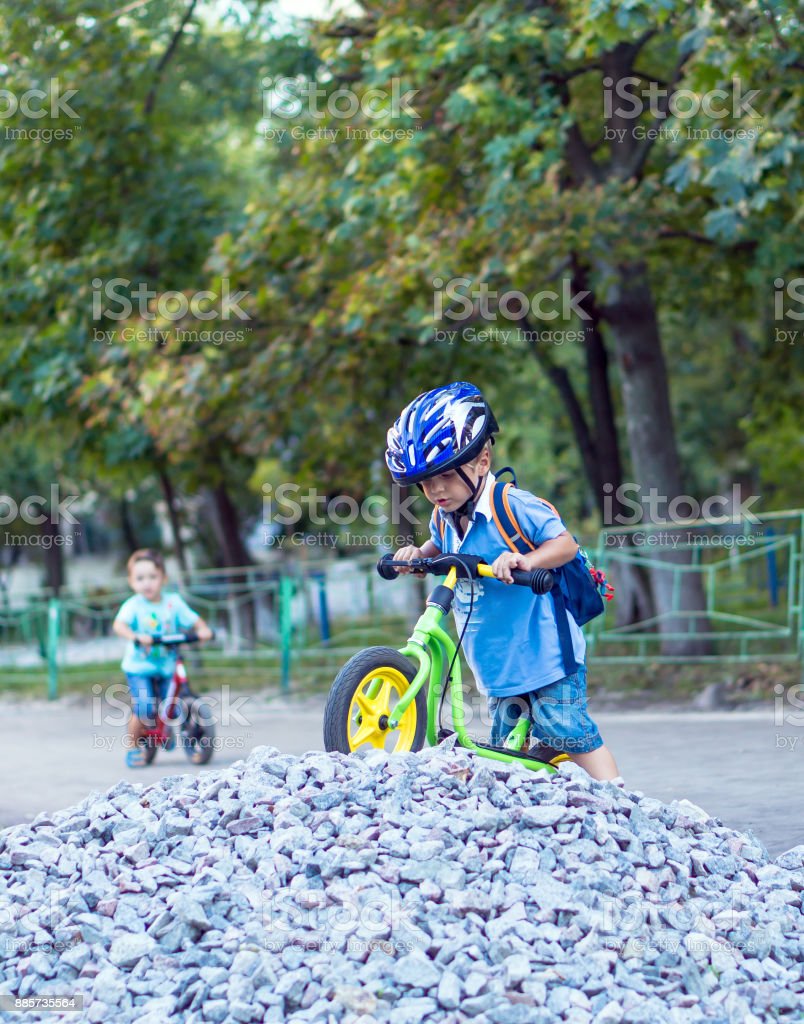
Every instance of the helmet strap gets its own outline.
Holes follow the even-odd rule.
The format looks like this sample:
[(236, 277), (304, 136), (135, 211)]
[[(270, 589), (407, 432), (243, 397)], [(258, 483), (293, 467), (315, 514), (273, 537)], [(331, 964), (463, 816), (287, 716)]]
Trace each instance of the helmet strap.
[(462, 532), (459, 526), (461, 517), (465, 517), (470, 520), (474, 514), (477, 497), (481, 490), (485, 479), (485, 475), (480, 476), (474, 484), (461, 467), (455, 467), (456, 472), (470, 491), (470, 495), (466, 502), (459, 508), (453, 512), (449, 514), (453, 521), (458, 533), (462, 536)]

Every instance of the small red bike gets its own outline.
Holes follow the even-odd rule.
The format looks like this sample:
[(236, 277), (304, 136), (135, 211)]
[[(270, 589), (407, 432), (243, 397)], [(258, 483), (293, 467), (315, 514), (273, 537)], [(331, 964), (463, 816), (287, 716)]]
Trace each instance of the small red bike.
[[(152, 764), (158, 749), (171, 750), (178, 744), (193, 764), (202, 765), (209, 762), (213, 754), (215, 737), (214, 716), (211, 708), (201, 697), (190, 690), (188, 678), (181, 651), (177, 650), (176, 665), (165, 696), (157, 708), (154, 725), (149, 728), (139, 740), (137, 748), (128, 751), (126, 761), (129, 768)], [(153, 637), (152, 644), (178, 648), (181, 644), (198, 642), (198, 637), (192, 631)], [(153, 679), (152, 686), (158, 681)]]

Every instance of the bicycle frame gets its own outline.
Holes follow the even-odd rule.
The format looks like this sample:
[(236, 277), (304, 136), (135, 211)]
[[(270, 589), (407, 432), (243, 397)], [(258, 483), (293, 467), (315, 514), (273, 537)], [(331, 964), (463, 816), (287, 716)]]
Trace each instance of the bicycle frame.
[(177, 651), (175, 668), (161, 707), (157, 707), (156, 722), (154, 726), (146, 730), (145, 736), (153, 736), (160, 742), (166, 740), (168, 735), (168, 723), (176, 718), (175, 710), (180, 692), (187, 681), (187, 676), (181, 652)]
[[(450, 684), (450, 697), (453, 722), (460, 746), (480, 755), (502, 761), (523, 763), (535, 771), (546, 769), (551, 773), (557, 770), (555, 766), (523, 756), (513, 750), (509, 753), (479, 745), (473, 741), (466, 730), (460, 661), (455, 656), (457, 645), (442, 626), (446, 610), (431, 601), (432, 593), (427, 607), (418, 620), (406, 645), (398, 650), (403, 656), (415, 658), (419, 667), (411, 684), (395, 706), (388, 724), (389, 730), (396, 727), (428, 677), (430, 684), (428, 689), (426, 738), (428, 745), (435, 745), (438, 740), (436, 730), (439, 704), (444, 683), (444, 668), (454, 661)], [(457, 580), (457, 569), (451, 568), (441, 585), (454, 593)], [(375, 697), (381, 684), (375, 679), (367, 690), (367, 697)], [(479, 566), (478, 575), (494, 578), (489, 566)]]

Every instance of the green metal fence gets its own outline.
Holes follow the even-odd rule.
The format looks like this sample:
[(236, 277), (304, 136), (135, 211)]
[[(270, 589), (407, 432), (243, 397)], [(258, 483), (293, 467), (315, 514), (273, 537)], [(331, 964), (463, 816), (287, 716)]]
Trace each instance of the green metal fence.
[[(765, 514), (760, 524), (746, 522), (719, 528), (703, 520), (670, 526), (652, 524), (604, 530), (599, 534), (595, 563), (606, 569), (615, 588), (625, 571), (658, 569), (673, 574), (673, 602), (669, 611), (629, 625), (617, 625), (614, 606), (587, 631), (590, 657), (597, 663), (797, 661), (804, 655), (804, 510)], [(188, 654), (190, 673), (288, 690), (314, 678), (325, 686), (346, 658), (364, 646), (376, 643), (400, 644), (421, 608), (426, 585), (410, 576), (387, 585), (376, 576), (374, 554), (347, 560), (299, 560), (272, 567), (260, 566), (193, 572), (181, 581), (181, 594), (218, 632), (216, 643)], [(117, 579), (91, 591), (64, 591), (58, 596), (45, 590), (15, 595), (0, 607), (0, 667), (3, 685), (45, 683), (50, 697), (56, 697), (62, 684), (73, 680), (82, 685), (118, 675), (123, 643), (111, 633), (111, 624), (120, 605), (131, 593), (124, 579)], [(704, 628), (709, 653), (690, 656), (662, 654), (663, 641), (690, 635), (683, 629), (669, 633), (661, 621), (670, 617), (683, 624), (692, 617)], [(683, 574), (698, 574), (705, 597), (704, 608), (695, 612), (684, 611), (681, 600)], [(673, 550), (685, 552), (686, 561), (669, 563), (661, 558), (662, 546), (650, 540), (673, 530)]]
[[(407, 602), (407, 610), (400, 610), (413, 581), (405, 580), (378, 599), (374, 556), (342, 561), (317, 562), (305, 560), (279, 568), (252, 567), (189, 573), (179, 589), (190, 605), (216, 630), (216, 642), (201, 649), (191, 649), (187, 656), (192, 675), (203, 674), (289, 690), (292, 681), (318, 673), (331, 675), (353, 652), (366, 644), (402, 640), (405, 628), (414, 618), (420, 603)], [(124, 580), (112, 580), (106, 588), (87, 591), (63, 591), (58, 598), (45, 590), (19, 595), (16, 606), (0, 609), (0, 664), (3, 685), (28, 685), (45, 677), (50, 698), (57, 696), (61, 681), (76, 679), (89, 684), (118, 674), (123, 642), (112, 633), (112, 623), (121, 604), (131, 593)], [(25, 664), (15, 664), (13, 655), (23, 653)], [(396, 596), (395, 609), (386, 599)]]
[[(804, 651), (802, 600), (804, 593), (804, 510), (765, 513), (759, 523), (746, 520), (722, 526), (699, 520), (677, 524), (646, 524), (602, 530), (597, 543), (597, 561), (606, 568), (615, 588), (627, 570), (661, 571), (672, 575), (672, 595), (670, 608), (643, 621), (617, 626), (612, 613), (595, 622), (589, 636), (590, 650), (598, 661), (630, 663), (648, 660), (661, 663), (693, 661), (799, 661)], [(694, 634), (705, 639), (709, 652), (687, 656), (662, 654), (664, 642), (690, 637), (690, 622), (697, 626)], [(704, 607), (697, 611), (685, 610), (682, 604), (682, 582), (685, 575), (698, 576), (704, 596)], [(670, 562), (661, 556), (669, 551), (683, 553), (684, 561)]]

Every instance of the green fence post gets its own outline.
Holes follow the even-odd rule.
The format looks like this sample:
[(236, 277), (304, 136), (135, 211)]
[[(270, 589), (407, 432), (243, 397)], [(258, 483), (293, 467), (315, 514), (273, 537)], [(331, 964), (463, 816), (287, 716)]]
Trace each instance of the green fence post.
[(281, 658), (281, 690), (288, 693), (290, 685), (290, 676), (292, 629), (291, 605), (293, 594), (293, 580), (287, 576), (281, 576), (280, 581), (279, 593), (280, 605), (280, 636)]
[(51, 701), (57, 698), (58, 684), (58, 652), (61, 612), (60, 601), (56, 598), (51, 598), (48, 603), (47, 653), (48, 673), (48, 697)]

